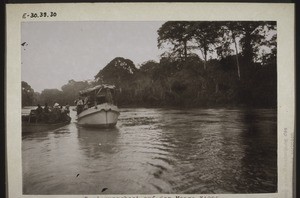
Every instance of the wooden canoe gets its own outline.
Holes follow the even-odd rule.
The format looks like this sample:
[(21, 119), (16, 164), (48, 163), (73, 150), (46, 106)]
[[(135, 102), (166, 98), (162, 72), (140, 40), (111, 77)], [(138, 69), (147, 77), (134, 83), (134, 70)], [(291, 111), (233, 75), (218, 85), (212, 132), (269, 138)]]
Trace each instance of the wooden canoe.
[(59, 123), (45, 124), (47, 123), (36, 123), (22, 122), (22, 133), (37, 132), (42, 132), (56, 129), (66, 125), (70, 123), (70, 120), (67, 120), (67, 121)]

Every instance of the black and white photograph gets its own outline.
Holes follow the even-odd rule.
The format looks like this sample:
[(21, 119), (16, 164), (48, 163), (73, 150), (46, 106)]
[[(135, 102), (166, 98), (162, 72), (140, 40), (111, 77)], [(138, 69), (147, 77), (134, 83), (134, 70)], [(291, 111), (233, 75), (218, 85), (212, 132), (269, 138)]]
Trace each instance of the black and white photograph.
[[(175, 194), (184, 197), (196, 194), (216, 195), (221, 194), (275, 194), (279, 192), (280, 159), (279, 154), (279, 131), (278, 126), (280, 115), (278, 109), (279, 91), (278, 52), (278, 20), (209, 20), (205, 19), (179, 20), (46, 20), (34, 20), (34, 18), (55, 18), (60, 12), (53, 10), (42, 12), (26, 12), (22, 16), (24, 20), (20, 23), (20, 37), (19, 41), (21, 79), (18, 86), (20, 92), (21, 142), (20, 158), (21, 168), (21, 194), (26, 195), (84, 195), (88, 198), (92, 195), (152, 195), (159, 197)], [(285, 128), (285, 136), (291, 137), (289, 129)], [(289, 147), (288, 141), (285, 146)]]
[(138, 194), (177, 193), (190, 194), (231, 193), (273, 193), (277, 191), (277, 79), (276, 64), (277, 42), (276, 21), (162, 21), (160, 22), (24, 22), (21, 27), (22, 69), (22, 152), (23, 190), (24, 194), (100, 194)]

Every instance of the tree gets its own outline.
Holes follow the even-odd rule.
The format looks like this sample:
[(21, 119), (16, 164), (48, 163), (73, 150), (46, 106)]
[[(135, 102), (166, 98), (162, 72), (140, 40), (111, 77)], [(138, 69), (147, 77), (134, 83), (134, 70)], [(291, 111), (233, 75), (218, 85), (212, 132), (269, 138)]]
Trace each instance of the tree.
[(240, 22), (242, 31), (242, 35), (240, 41), (240, 42), (242, 49), (242, 54), (246, 60), (247, 61), (251, 63), (253, 63), (255, 58), (258, 57), (256, 53), (263, 43), (267, 41), (266, 37), (269, 32), (276, 29), (276, 22), (272, 21), (247, 21), (243, 22)]
[(187, 21), (170, 21), (165, 23), (159, 28), (158, 33), (158, 47), (161, 48), (164, 43), (173, 45), (172, 53), (180, 56), (183, 54), (185, 60), (187, 59), (188, 47), (187, 43), (192, 39), (192, 32), (189, 32), (192, 23)]
[[(221, 22), (220, 25), (220, 33), (221, 39), (223, 43), (220, 45), (223, 45), (228, 51), (230, 46), (233, 42), (235, 50), (235, 55), (237, 71), (238, 79), (242, 78), (241, 77), (240, 71), (239, 54), (237, 39), (242, 33), (242, 29), (241, 22), (231, 21), (227, 21), (229, 22)], [(229, 50), (232, 51), (234, 50)]]
[(66, 102), (63, 97), (63, 92), (57, 89), (45, 89), (41, 92), (40, 97), (40, 101), (44, 103), (48, 103), (48, 105), (54, 105), (54, 103), (59, 103), (61, 105), (66, 103)]
[(126, 59), (122, 57), (116, 57), (101, 70), (98, 73), (95, 77), (96, 80), (97, 78), (99, 83), (106, 83), (113, 84), (117, 86), (121, 85), (124, 81), (132, 79), (134, 77), (134, 73), (138, 70), (137, 69), (132, 61), (128, 59)]
[(24, 81), (21, 82), (22, 94), (22, 106), (26, 106), (33, 105), (34, 103), (34, 91), (28, 83)]
[(204, 60), (204, 69), (206, 69), (207, 61), (207, 56), (208, 52), (212, 52), (214, 48), (214, 44), (216, 43), (216, 38), (218, 37), (217, 33), (218, 25), (216, 22), (205, 21), (201, 22), (197, 21), (192, 23), (193, 24), (191, 28), (190, 32), (192, 32), (194, 40), (195, 40), (198, 45), (198, 47), (200, 50), (203, 56)]
[(262, 65), (275, 64), (276, 64), (277, 54), (277, 36), (276, 29), (277, 31), (276, 23), (274, 22), (268, 22), (270, 23), (266, 23), (264, 27), (260, 28), (260, 30), (259, 30), (264, 36), (264, 38), (260, 41), (259, 45), (257, 44), (254, 49), (256, 54), (257, 54), (256, 59), (259, 63), (260, 61)]
[[(276, 23), (272, 22), (256, 21), (226, 21), (224, 22), (219, 22), (221, 27), (219, 33), (219, 46), (216, 48), (219, 55), (223, 58), (227, 57), (231, 55), (233, 51), (235, 51), (235, 55), (237, 70), (238, 78), (241, 79), (241, 73), (240, 62), (239, 58), (240, 54), (239, 50), (241, 47), (241, 54), (244, 60), (248, 65), (253, 63), (262, 57), (260, 52), (263, 45), (265, 45), (268, 48), (275, 48), (276, 44), (276, 38), (274, 43), (268, 37), (269, 32), (276, 29)], [(232, 45), (234, 46), (234, 50), (232, 49)]]
[(145, 72), (149, 73), (150, 71), (150, 73), (154, 71), (155, 69), (159, 67), (159, 63), (155, 62), (157, 61), (149, 60), (151, 61), (148, 61), (142, 64), (139, 70), (142, 72), (147, 73)]
[(136, 94), (136, 88), (137, 84), (135, 81), (137, 76), (136, 72), (137, 74), (138, 69), (137, 69), (132, 61), (128, 59), (126, 59), (122, 57), (116, 57), (110, 62), (101, 70), (98, 73), (95, 77), (96, 81), (96, 84), (101, 84), (103, 83), (112, 84), (116, 86), (116, 100), (118, 104), (126, 103), (130, 103), (133, 101)]
[(81, 81), (69, 80), (67, 84), (62, 86), (61, 88), (63, 93), (62, 92), (64, 100), (64, 101), (68, 103), (69, 104), (73, 104), (73, 102), (77, 99), (79, 95), (79, 91), (83, 90), (91, 86), (89, 82), (85, 81)]

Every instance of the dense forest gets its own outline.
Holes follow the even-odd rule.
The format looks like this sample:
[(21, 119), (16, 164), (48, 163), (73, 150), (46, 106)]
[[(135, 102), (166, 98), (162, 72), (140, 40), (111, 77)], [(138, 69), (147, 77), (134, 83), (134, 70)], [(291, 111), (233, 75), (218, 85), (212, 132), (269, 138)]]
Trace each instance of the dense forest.
[(39, 93), (35, 92), (26, 82), (22, 82), (22, 105), (51, 104), (57, 102), (63, 105), (67, 103), (72, 105), (80, 90), (102, 83), (114, 84), (116, 86), (115, 101), (119, 106), (154, 106), (161, 107), (165, 106), (188, 107), (220, 107), (241, 106), (254, 107), (275, 108), (277, 103), (277, 41), (276, 22), (264, 21), (224, 21), (220, 22), (212, 21), (170, 21), (163, 24), (158, 30), (158, 38), (157, 42), (158, 48), (164, 51), (159, 62), (151, 60), (136, 66), (131, 60), (121, 57), (116, 57), (104, 67), (96, 74), (94, 81), (77, 81), (71, 80), (60, 89), (46, 89)]

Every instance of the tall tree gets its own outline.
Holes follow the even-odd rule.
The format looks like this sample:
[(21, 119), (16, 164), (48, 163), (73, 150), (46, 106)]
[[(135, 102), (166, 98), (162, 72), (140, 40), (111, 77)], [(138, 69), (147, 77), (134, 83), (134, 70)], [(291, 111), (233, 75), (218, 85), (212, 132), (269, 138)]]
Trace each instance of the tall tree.
[(106, 83), (115, 85), (117, 87), (116, 90), (116, 102), (119, 104), (127, 103), (127, 104), (132, 102), (134, 100), (136, 92), (137, 87), (137, 83), (135, 83), (136, 74), (138, 70), (130, 59), (126, 59), (122, 57), (116, 57), (111, 61), (101, 70), (98, 73), (95, 77), (96, 80), (96, 84), (102, 83)]
[(255, 44), (253, 48), (254, 50), (255, 56), (255, 60), (259, 62), (263, 65), (265, 65), (271, 63), (276, 63), (277, 51), (277, 36), (276, 29), (277, 31), (276, 22), (266, 22), (258, 28), (256, 30), (257, 34), (261, 35), (260, 39), (255, 41)]
[(240, 71), (239, 54), (239, 46), (237, 42), (237, 40), (243, 32), (242, 33), (242, 29), (241, 22), (233, 21), (229, 21), (227, 22), (220, 22), (220, 30), (219, 30), (222, 42), (223, 42), (222, 45), (227, 47), (227, 48), (231, 46), (232, 42), (234, 44), (235, 54), (236, 63), (238, 79), (242, 78), (241, 77)]
[(267, 35), (271, 30), (275, 30), (276, 28), (276, 22), (274, 21), (247, 21), (243, 22), (240, 22), (242, 31), (242, 35), (240, 41), (240, 42), (242, 49), (242, 53), (247, 62), (254, 62), (255, 58), (257, 57), (257, 53), (256, 53), (258, 50), (267, 39)]
[(267, 64), (271, 64), (276, 65), (277, 57), (277, 34), (274, 33), (271, 37), (269, 41), (268, 39), (264, 44), (270, 49), (270, 52), (263, 55), (265, 56), (262, 57), (263, 61), (262, 59), (262, 64), (267, 65)]
[[(241, 76), (241, 72), (239, 60), (239, 54), (241, 53), (246, 63), (252, 63), (258, 59), (260, 49), (264, 44), (268, 48), (273, 48), (275, 42), (269, 42), (267, 37), (271, 30), (276, 30), (276, 23), (272, 22), (258, 21), (226, 21), (224, 22), (218, 22), (221, 26), (219, 33), (220, 33), (219, 45), (217, 49), (218, 50), (218, 54), (224, 57), (231, 55), (232, 52), (235, 51), (236, 64), (238, 77), (240, 80)], [(241, 47), (241, 52), (238, 51)], [(233, 45), (234, 51), (232, 48)]]
[(190, 41), (192, 37), (192, 33), (188, 31), (190, 27), (191, 27), (192, 23), (187, 21), (170, 21), (165, 23), (159, 28), (158, 33), (158, 47), (161, 48), (164, 43), (170, 44), (174, 47), (173, 48), (172, 52), (181, 56), (183, 53), (184, 59), (185, 60), (186, 60), (188, 55), (188, 41)]
[(218, 25), (216, 22), (206, 21), (200, 21), (202, 22), (197, 21), (192, 23), (193, 24), (189, 32), (192, 32), (193, 37), (197, 44), (203, 56), (204, 60), (204, 69), (206, 69), (207, 62), (207, 58), (208, 52), (212, 52), (214, 48), (214, 45), (218, 36)]
[(128, 59), (126, 59), (122, 57), (116, 57), (101, 70), (98, 73), (95, 77), (95, 79), (98, 79), (98, 82), (105, 83), (113, 84), (117, 86), (122, 85), (124, 81), (128, 81), (132, 80), (137, 69), (132, 61)]

